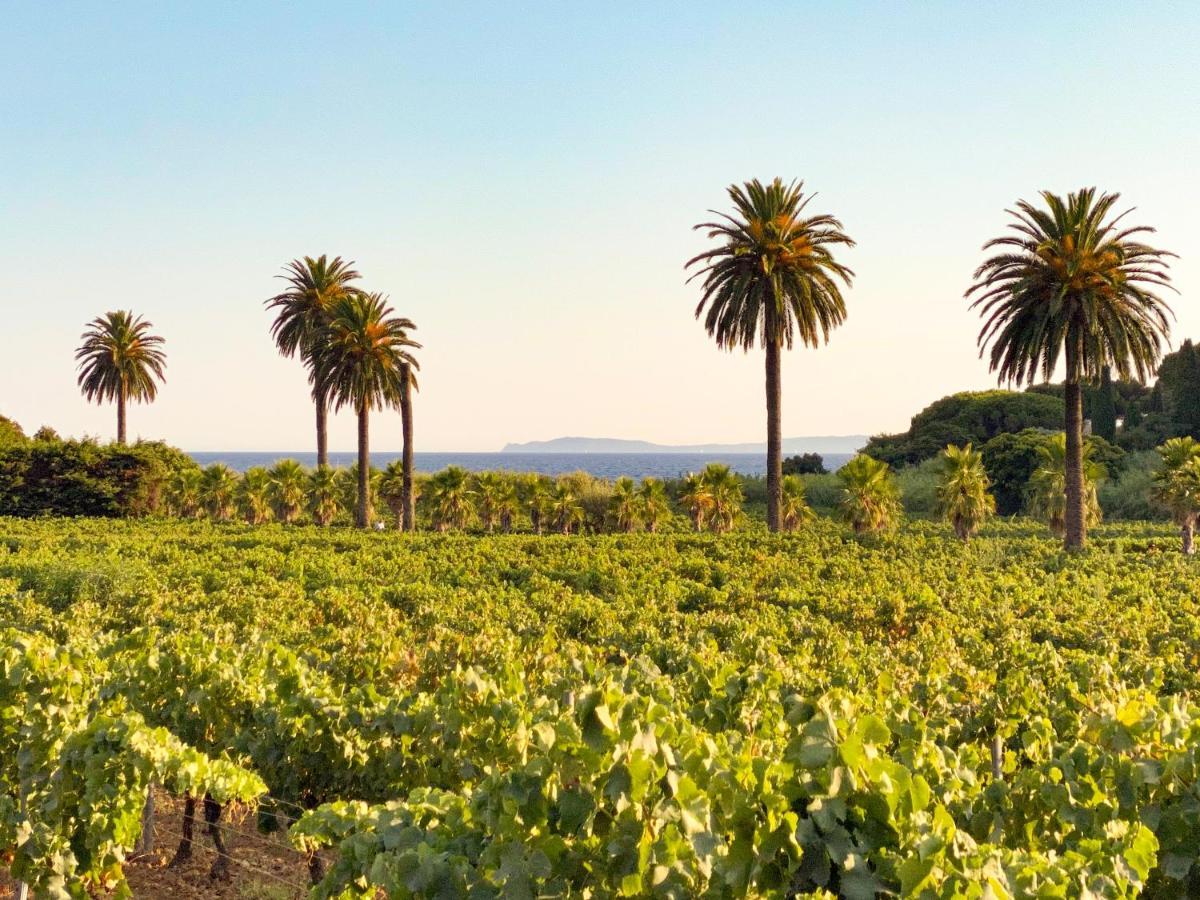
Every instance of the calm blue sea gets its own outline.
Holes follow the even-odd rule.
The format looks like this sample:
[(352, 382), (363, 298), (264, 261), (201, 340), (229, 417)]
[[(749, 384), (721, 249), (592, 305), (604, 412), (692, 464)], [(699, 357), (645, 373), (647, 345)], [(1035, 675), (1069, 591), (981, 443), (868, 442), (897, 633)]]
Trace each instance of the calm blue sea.
[[(619, 476), (673, 478), (691, 471), (698, 471), (711, 461), (726, 464), (738, 473), (751, 476), (764, 474), (766, 457), (755, 454), (625, 453), (447, 453), (416, 452), (415, 461), (418, 472), (435, 472), (454, 464), (471, 471), (502, 470), (556, 475), (582, 470), (599, 477), (614, 478)], [(315, 466), (316, 453), (212, 451), (189, 453), (200, 465), (222, 462), (239, 472), (254, 466), (270, 466), (280, 459), (291, 458), (308, 467)], [(356, 462), (356, 453), (334, 452), (329, 454), (331, 466), (348, 466)], [(824, 454), (825, 467), (833, 471), (850, 459), (851, 454)], [(372, 452), (372, 465), (381, 468), (399, 457), (400, 453)]]

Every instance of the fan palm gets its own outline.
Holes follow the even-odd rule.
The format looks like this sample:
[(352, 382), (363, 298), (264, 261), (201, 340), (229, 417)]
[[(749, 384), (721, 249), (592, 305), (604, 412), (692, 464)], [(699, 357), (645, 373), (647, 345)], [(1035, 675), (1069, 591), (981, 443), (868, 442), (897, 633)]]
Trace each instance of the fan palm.
[(79, 368), (78, 383), (86, 399), (99, 403), (115, 401), (117, 405), (117, 444), (126, 444), (126, 401), (151, 402), (156, 398), (158, 383), (165, 380), (165, 355), (162, 349), (164, 339), (151, 333), (152, 324), (128, 311), (108, 312), (93, 320), (82, 335), (82, 343), (74, 353)]
[[(339, 256), (329, 260), (324, 254), (317, 258), (309, 257), (294, 260), (284, 267), (284, 274), (277, 276), (287, 281), (287, 289), (266, 301), (267, 308), (277, 310), (271, 331), (280, 353), (289, 358), (298, 355), (311, 372), (315, 352), (325, 340), (325, 332), (331, 320), (334, 304), (358, 290), (351, 284), (361, 276), (353, 268), (354, 263), (345, 261)], [(328, 412), (328, 399), (314, 391), (314, 401), (316, 409), (317, 466), (328, 466), (327, 420)]]
[[(1038, 448), (1039, 464), (1030, 477), (1027, 489), (1027, 507), (1031, 514), (1044, 520), (1059, 538), (1067, 532), (1069, 504), (1067, 497), (1068, 445), (1065, 433), (1057, 433), (1045, 444)], [(1098, 496), (1098, 486), (1107, 474), (1104, 466), (1091, 458), (1092, 446), (1084, 442), (1081, 448), (1080, 472), (1083, 480), (1084, 522), (1086, 527), (1098, 524), (1102, 516)]]
[(1196, 526), (1200, 518), (1200, 444), (1190, 437), (1182, 437), (1169, 440), (1157, 450), (1163, 462), (1163, 468), (1155, 474), (1155, 497), (1166, 506), (1181, 529), (1182, 551), (1186, 556), (1194, 554), (1194, 539)]
[(815, 515), (805, 499), (805, 484), (801, 476), (792, 474), (783, 477), (781, 488), (781, 523), (785, 531), (793, 531), (801, 524), (812, 520)]
[(566, 535), (579, 528), (585, 520), (585, 511), (569, 481), (565, 479), (559, 479), (556, 483), (553, 496), (550, 503), (550, 509), (556, 525), (562, 534)]
[(506, 478), (498, 472), (485, 471), (476, 474), (474, 478), (474, 491), (477, 503), (478, 515), (481, 523), (487, 532), (493, 532), (507, 510), (511, 522), (511, 489)]
[(643, 479), (637, 490), (638, 515), (647, 530), (651, 533), (657, 532), (660, 522), (671, 515), (671, 508), (665, 485), (659, 478), (648, 477)]
[(430, 477), (427, 491), (432, 509), (432, 517), (436, 530), (442, 532), (452, 529), (464, 529), (470, 524), (473, 512), (469, 472), (457, 466), (450, 466)]
[(326, 466), (321, 466), (309, 473), (308, 484), (308, 497), (309, 509), (316, 524), (323, 527), (329, 526), (337, 516), (341, 508), (336, 471)]
[(726, 464), (709, 463), (701, 473), (701, 478), (707, 488), (708, 495), (711, 499), (708, 518), (708, 524), (712, 531), (720, 533), (732, 530), (742, 510), (743, 494), (740, 480)]
[(957, 536), (965, 542), (975, 534), (984, 521), (995, 512), (995, 498), (989, 493), (990, 481), (984, 467), (982, 454), (969, 443), (961, 447), (948, 445), (942, 453), (942, 468), (937, 489), (937, 504), (939, 512), (952, 526)]
[(1154, 291), (1170, 287), (1167, 260), (1172, 254), (1140, 242), (1153, 228), (1121, 225), (1124, 214), (1109, 216), (1120, 194), (1097, 193), (1093, 187), (1069, 194), (1066, 200), (1047, 191), (1041, 193), (1044, 209), (1022, 200), (1010, 211), (1012, 232), (988, 242), (983, 248), (999, 250), (979, 267), (967, 294), (986, 321), (979, 335), (981, 356), (990, 344), (989, 364), (1003, 382), (1031, 382), (1039, 375), (1049, 381), (1062, 358), (1065, 366), (1066, 497), (1064, 515), (1065, 546), (1072, 551), (1083, 547), (1086, 537), (1083, 461), (1082, 383), (1099, 380), (1104, 367), (1111, 367), (1122, 380), (1143, 380), (1154, 371), (1168, 332), (1169, 308)]
[(251, 467), (244, 472), (241, 479), (238, 492), (243, 514), (248, 523), (253, 525), (262, 524), (271, 518), (271, 476), (264, 467)]
[(286, 459), (276, 463), (270, 470), (270, 497), (277, 520), (286, 523), (292, 523), (298, 518), (303, 510), (308, 479), (304, 469), (296, 460)]
[(203, 470), (201, 482), (201, 495), (206, 510), (211, 518), (218, 521), (224, 521), (230, 518), (234, 510), (238, 485), (237, 475), (226, 465), (219, 463), (214, 463)]
[(404, 496), (405, 470), (402, 460), (393, 460), (385, 468), (380, 479), (378, 493), (380, 498), (388, 507), (395, 518), (395, 523), (397, 530), (404, 530)]
[(535, 534), (541, 534), (545, 523), (550, 514), (550, 505), (552, 497), (552, 490), (550, 481), (546, 476), (535, 473), (530, 473), (520, 478), (518, 491), (521, 501), (527, 508), (530, 518), (531, 527)]
[(722, 348), (750, 350), (757, 342), (766, 350), (768, 527), (775, 532), (780, 528), (782, 438), (780, 350), (790, 349), (797, 338), (808, 347), (827, 341), (831, 330), (843, 322), (847, 312), (839, 283), (850, 286), (854, 273), (835, 259), (832, 251), (839, 246), (854, 246), (836, 217), (804, 214), (811, 197), (804, 194), (802, 181), (785, 185), (778, 177), (766, 186), (757, 180), (727, 188), (735, 209), (732, 216), (712, 210), (722, 221), (702, 223), (695, 228), (707, 230), (708, 238), (721, 240), (721, 246), (693, 257), (685, 266), (701, 265), (688, 281), (703, 275), (702, 296), (695, 313), (698, 319), (703, 313), (706, 330)]
[(708, 484), (701, 475), (689, 472), (681, 481), (679, 493), (679, 501), (687, 511), (693, 525), (694, 530), (699, 531), (703, 530), (708, 519), (709, 513), (713, 504), (713, 498)]
[(616, 480), (613, 487), (613, 492), (609, 500), (612, 519), (617, 528), (624, 532), (632, 532), (638, 527), (641, 515), (641, 506), (633, 480), (625, 475)]
[(889, 466), (861, 453), (837, 471), (843, 486), (840, 508), (843, 518), (857, 534), (871, 533), (889, 530), (895, 525), (901, 514), (900, 493)]
[(168, 484), (168, 497), (169, 505), (174, 514), (181, 517), (195, 518), (201, 510), (202, 490), (202, 471), (196, 466), (182, 466), (174, 471)]
[(337, 301), (333, 308), (324, 343), (314, 349), (312, 371), (315, 396), (327, 398), (335, 410), (347, 405), (354, 407), (358, 420), (358, 498), (356, 521), (359, 527), (367, 527), (371, 517), (369, 441), (369, 414), (371, 409), (399, 406), (406, 382), (412, 378), (404, 373), (417, 365), (408, 350), (421, 346), (407, 336), (415, 327), (410, 320), (395, 316), (382, 295), (353, 293)]

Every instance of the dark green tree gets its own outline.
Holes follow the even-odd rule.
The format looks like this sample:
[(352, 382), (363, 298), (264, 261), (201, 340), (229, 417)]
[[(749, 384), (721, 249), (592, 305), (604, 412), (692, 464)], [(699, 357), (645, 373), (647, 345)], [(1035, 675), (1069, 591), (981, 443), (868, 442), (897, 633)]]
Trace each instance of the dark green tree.
[(1102, 369), (1100, 382), (1090, 393), (1089, 413), (1092, 426), (1092, 433), (1112, 443), (1116, 440), (1117, 405), (1115, 387), (1112, 381), (1110, 367), (1106, 366)]

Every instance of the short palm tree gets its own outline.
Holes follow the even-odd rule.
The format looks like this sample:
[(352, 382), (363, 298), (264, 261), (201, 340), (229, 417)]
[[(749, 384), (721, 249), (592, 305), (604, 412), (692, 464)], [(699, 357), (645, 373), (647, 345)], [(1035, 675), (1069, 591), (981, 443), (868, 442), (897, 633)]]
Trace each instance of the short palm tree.
[(550, 510), (555, 524), (561, 533), (566, 535), (579, 528), (585, 521), (585, 511), (569, 480), (560, 478), (556, 483), (553, 495), (550, 502)]
[(451, 466), (433, 475), (429, 480), (427, 494), (431, 508), (431, 517), (437, 531), (442, 532), (452, 529), (464, 529), (471, 523), (473, 512), (472, 500), (473, 494), (470, 487), (470, 475), (466, 470), (456, 466)]
[(326, 528), (335, 520), (341, 508), (337, 475), (335, 471), (327, 466), (321, 466), (309, 473), (307, 489), (309, 510), (316, 524)]
[(665, 485), (659, 478), (648, 477), (643, 479), (637, 490), (636, 495), (638, 506), (638, 516), (648, 532), (653, 533), (657, 532), (660, 523), (671, 516), (671, 507)]
[(380, 498), (388, 507), (395, 518), (395, 527), (399, 530), (404, 530), (404, 497), (405, 470), (402, 460), (398, 459), (390, 462), (385, 468), (380, 479), (378, 493)]
[(369, 416), (371, 408), (399, 407), (406, 380), (411, 378), (404, 373), (417, 365), (408, 350), (420, 346), (407, 335), (415, 327), (410, 320), (395, 316), (382, 295), (353, 293), (341, 299), (334, 305), (323, 343), (314, 349), (312, 368), (314, 396), (327, 398), (335, 410), (347, 405), (354, 407), (358, 420), (358, 500), (355, 520), (359, 527), (368, 527), (371, 515), (370, 490)]
[(550, 506), (553, 493), (550, 480), (546, 476), (535, 473), (528, 473), (520, 478), (518, 486), (518, 496), (526, 508), (530, 518), (531, 527), (535, 534), (541, 534), (550, 514)]
[(205, 508), (211, 518), (218, 521), (228, 520), (232, 515), (236, 504), (238, 484), (238, 476), (227, 466), (220, 463), (214, 463), (203, 470), (201, 482), (201, 496)]
[(267, 522), (272, 515), (271, 494), (271, 476), (264, 467), (251, 467), (244, 472), (240, 481), (238, 494), (243, 516), (249, 524), (255, 525)]
[(840, 508), (843, 518), (852, 528), (856, 534), (873, 533), (889, 530), (895, 526), (902, 513), (899, 489), (888, 465), (861, 453), (839, 469), (838, 474), (843, 486)]
[(965, 542), (976, 533), (983, 522), (995, 512), (995, 500), (989, 491), (990, 481), (983, 463), (982, 454), (969, 443), (962, 447), (948, 445), (942, 455), (942, 468), (937, 489), (937, 503), (939, 512), (952, 526), (956, 535)]
[(727, 532), (733, 528), (742, 511), (743, 493), (740, 478), (725, 464), (709, 463), (703, 470), (700, 477), (706, 486), (708, 495), (711, 499), (707, 520), (710, 529), (718, 533)]
[(168, 484), (168, 501), (170, 508), (175, 515), (186, 518), (195, 518), (202, 510), (202, 470), (194, 466), (181, 466), (173, 472)]
[(498, 472), (487, 471), (478, 473), (474, 477), (474, 491), (479, 519), (486, 532), (493, 533), (507, 510), (511, 522), (511, 512), (508, 508), (510, 501), (510, 487), (506, 478)]
[(617, 529), (624, 532), (632, 532), (639, 526), (641, 517), (641, 506), (635, 485), (632, 479), (627, 476), (622, 476), (614, 483), (612, 495), (609, 500), (610, 514)]
[(1181, 527), (1182, 551), (1187, 556), (1195, 553), (1195, 530), (1200, 518), (1200, 444), (1191, 437), (1172, 438), (1157, 449), (1164, 467), (1154, 475), (1154, 496), (1170, 511), (1175, 522)]
[(1153, 228), (1121, 225), (1124, 214), (1109, 216), (1119, 197), (1088, 188), (1069, 194), (1066, 200), (1047, 191), (1041, 192), (1044, 208), (1020, 200), (1012, 211), (1012, 232), (988, 242), (983, 249), (999, 249), (975, 271), (975, 282), (966, 293), (986, 321), (978, 337), (982, 355), (990, 344), (989, 366), (1003, 381), (1032, 383), (1039, 375), (1049, 381), (1061, 360), (1065, 363), (1066, 497), (1064, 515), (1064, 543), (1068, 550), (1082, 549), (1086, 539), (1083, 456), (1082, 382), (1096, 382), (1108, 366), (1123, 380), (1143, 380), (1154, 371), (1167, 335), (1169, 308), (1154, 291), (1170, 287), (1167, 260), (1172, 254), (1140, 242)]
[(689, 472), (681, 481), (679, 492), (679, 501), (687, 511), (695, 531), (700, 531), (705, 528), (713, 503), (713, 499), (709, 486), (702, 475)]
[[(1066, 435), (1058, 432), (1045, 444), (1038, 448), (1039, 464), (1031, 475), (1027, 487), (1027, 508), (1030, 513), (1046, 522), (1057, 537), (1063, 537), (1068, 527), (1067, 473), (1068, 469), (1068, 453)], [(1082, 446), (1080, 471), (1083, 479), (1084, 519), (1085, 528), (1100, 523), (1102, 515), (1098, 497), (1098, 485), (1106, 476), (1106, 468), (1092, 458), (1092, 446), (1085, 442)]]
[[(284, 274), (278, 276), (287, 282), (286, 290), (266, 300), (267, 308), (277, 310), (271, 331), (280, 353), (288, 359), (297, 355), (311, 372), (315, 352), (325, 340), (325, 332), (332, 318), (333, 307), (340, 300), (358, 290), (351, 284), (361, 276), (353, 269), (354, 263), (345, 261), (339, 256), (329, 260), (324, 254), (317, 258), (309, 257), (294, 260), (284, 267)], [(327, 398), (314, 393), (314, 401), (316, 408), (317, 466), (328, 466), (327, 418), (329, 405)]]
[(800, 475), (785, 475), (782, 481), (781, 502), (781, 523), (785, 531), (794, 531), (802, 524), (812, 520), (815, 514), (807, 502), (805, 484)]
[(78, 383), (86, 399), (99, 403), (115, 401), (117, 406), (117, 444), (127, 443), (126, 408), (128, 401), (151, 402), (156, 398), (158, 383), (165, 380), (165, 355), (162, 349), (164, 339), (151, 333), (152, 324), (128, 311), (115, 311), (94, 319), (82, 335), (82, 343), (74, 353), (79, 368)]
[(780, 529), (782, 457), (780, 350), (791, 348), (796, 339), (808, 347), (827, 341), (831, 331), (845, 320), (846, 310), (840, 285), (849, 286), (854, 273), (835, 259), (833, 251), (841, 246), (854, 246), (836, 217), (804, 214), (811, 197), (804, 194), (802, 181), (786, 184), (778, 177), (766, 186), (757, 180), (727, 188), (735, 209), (732, 215), (711, 211), (722, 220), (696, 225), (722, 244), (691, 259), (685, 266), (701, 265), (692, 278), (703, 276), (702, 298), (696, 309), (696, 318), (705, 313), (705, 328), (721, 348), (750, 350), (757, 343), (766, 349), (768, 527), (774, 532)]
[(276, 518), (283, 523), (294, 523), (304, 511), (308, 478), (306, 471), (297, 461), (290, 459), (278, 461), (269, 471), (270, 489), (270, 498)]

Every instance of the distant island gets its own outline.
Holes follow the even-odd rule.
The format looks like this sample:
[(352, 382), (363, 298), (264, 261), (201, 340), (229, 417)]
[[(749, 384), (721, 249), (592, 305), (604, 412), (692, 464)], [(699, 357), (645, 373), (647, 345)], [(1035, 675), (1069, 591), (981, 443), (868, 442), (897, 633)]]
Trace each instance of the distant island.
[[(580, 437), (561, 437), (549, 440), (506, 444), (500, 452), (505, 453), (658, 453), (766, 454), (765, 442), (724, 444), (667, 445), (638, 440)], [(867, 443), (868, 435), (837, 435), (786, 438), (782, 441), (784, 455), (813, 452), (818, 453), (852, 454)]]

